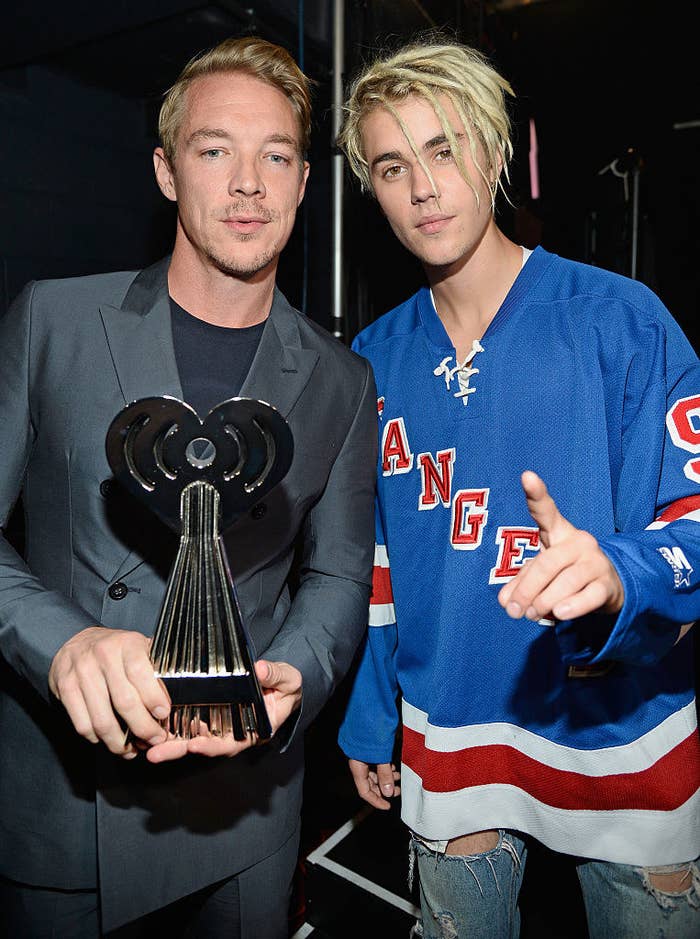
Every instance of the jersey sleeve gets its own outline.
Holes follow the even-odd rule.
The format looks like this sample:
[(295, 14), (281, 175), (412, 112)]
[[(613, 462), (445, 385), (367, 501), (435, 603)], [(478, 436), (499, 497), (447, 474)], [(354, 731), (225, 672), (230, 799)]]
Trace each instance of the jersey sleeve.
[[(620, 531), (600, 539), (600, 545), (616, 568), (624, 589), (624, 605), (617, 617), (591, 617), (587, 644), (584, 623), (578, 637), (584, 639), (575, 652), (564, 657), (570, 662), (596, 663), (607, 659), (649, 666), (660, 660), (687, 631), (689, 624), (700, 617), (700, 365), (677, 324), (668, 316), (661, 355), (657, 354), (651, 367), (647, 358), (648, 382), (631, 395), (625, 409), (631, 413), (625, 424), (623, 440), (624, 466), (617, 498)], [(576, 625), (561, 624), (562, 637)], [(642, 511), (649, 511), (653, 517), (640, 522)]]
[(395, 663), (398, 637), (391, 582), (389, 562), (379, 507), (375, 509), (376, 525), (376, 539), (372, 589), (369, 608), (369, 627), (350, 695), (346, 713), (339, 732), (339, 744), (346, 756), (368, 763), (387, 763), (391, 761), (399, 718), (397, 702), (398, 688)]

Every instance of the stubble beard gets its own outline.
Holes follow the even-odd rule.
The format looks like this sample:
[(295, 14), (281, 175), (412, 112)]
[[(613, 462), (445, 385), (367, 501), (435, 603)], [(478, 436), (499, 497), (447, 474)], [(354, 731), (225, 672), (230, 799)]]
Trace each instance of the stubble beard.
[[(251, 278), (265, 269), (277, 258), (279, 253), (275, 246), (255, 256), (244, 263), (234, 257), (226, 257), (218, 253), (208, 245), (205, 249), (205, 254), (210, 263), (218, 270), (225, 275), (242, 279)], [(256, 235), (239, 235), (239, 240), (243, 242), (252, 241)]]
[[(227, 251), (222, 250), (222, 245), (216, 243), (217, 239), (210, 236), (202, 239), (198, 245), (188, 232), (180, 218), (179, 223), (185, 237), (200, 255), (213, 267), (225, 275), (241, 279), (250, 279), (275, 263), (285, 244), (280, 245), (278, 241), (268, 245), (257, 254), (244, 260), (237, 257), (237, 247), (253, 241), (258, 237), (258, 232), (238, 232), (235, 239)], [(230, 217), (239, 212), (248, 212), (261, 216), (269, 223), (279, 222), (279, 216), (277, 212), (254, 205), (245, 200), (238, 200), (227, 207), (226, 215)], [(215, 213), (209, 221), (217, 227), (221, 220), (220, 214)]]

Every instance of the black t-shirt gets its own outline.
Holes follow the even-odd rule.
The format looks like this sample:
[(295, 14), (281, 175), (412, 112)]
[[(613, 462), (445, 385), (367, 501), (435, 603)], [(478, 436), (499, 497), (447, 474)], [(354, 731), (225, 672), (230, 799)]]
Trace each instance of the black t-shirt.
[(202, 419), (218, 403), (238, 395), (252, 363), (266, 322), (247, 327), (238, 328), (213, 325), (191, 315), (170, 298), (172, 329), (176, 361), (185, 402), (195, 409)]

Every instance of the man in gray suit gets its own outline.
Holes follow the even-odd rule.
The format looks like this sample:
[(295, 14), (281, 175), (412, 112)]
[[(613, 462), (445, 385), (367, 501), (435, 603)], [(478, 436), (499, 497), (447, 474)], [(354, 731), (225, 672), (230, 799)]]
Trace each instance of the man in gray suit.
[[(26, 563), (0, 538), (0, 732), (3, 750), (0, 783), (0, 910), (6, 935), (72, 937), (138, 935), (168, 928), (174, 935), (266, 939), (286, 935), (288, 897), (297, 855), (305, 731), (349, 665), (366, 621), (372, 555), (376, 396), (369, 366), (290, 307), (274, 286), (278, 259), (290, 234), (310, 169), (304, 159), (310, 128), (309, 83), (285, 51), (259, 39), (226, 42), (188, 65), (165, 99), (160, 122), (162, 146), (154, 151), (156, 178), (164, 195), (179, 205), (173, 256), (146, 270), (29, 284), (0, 322), (0, 524), (4, 525), (21, 490), (26, 520)], [(293, 463), (283, 482), (232, 527), (225, 540), (245, 619), (259, 655), (256, 668), (275, 734), (265, 745), (203, 735), (188, 741), (167, 739), (159, 721), (170, 709), (167, 695), (154, 677), (147, 651), (176, 545), (165, 527), (110, 480), (103, 439), (112, 418), (130, 401), (163, 393), (186, 399), (203, 416), (215, 403), (238, 394), (270, 402), (287, 418), (296, 441)], [(124, 723), (139, 743), (124, 743)]]

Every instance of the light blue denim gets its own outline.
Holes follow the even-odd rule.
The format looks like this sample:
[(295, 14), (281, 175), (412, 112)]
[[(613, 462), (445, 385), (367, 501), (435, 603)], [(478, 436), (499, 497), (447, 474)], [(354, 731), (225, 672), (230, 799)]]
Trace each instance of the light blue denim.
[[(447, 855), (411, 837), (412, 862), (418, 867), (421, 922), (416, 924), (412, 935), (426, 939), (518, 939), (520, 928), (518, 901), (527, 855), (526, 843), (515, 833), (500, 831), (498, 843), (492, 851), (470, 856)], [(700, 858), (693, 862), (654, 868), (644, 868), (599, 861), (581, 860), (577, 866), (591, 939), (700, 939)], [(662, 891), (652, 885), (650, 875), (672, 873), (680, 870), (687, 872), (685, 888), (677, 893)]]
[(414, 935), (429, 939), (517, 939), (520, 929), (520, 917), (517, 901), (522, 882), (526, 853), (525, 843), (514, 833), (500, 831), (497, 845), (491, 851), (471, 856), (453, 856), (431, 849), (416, 838), (412, 836), (412, 850), (418, 874), (422, 922), (414, 931)]
[[(659, 867), (645, 868), (594, 861), (582, 861), (576, 866), (582, 889), (590, 939), (608, 939), (613, 936), (624, 939), (700, 939), (700, 858), (693, 862)], [(651, 883), (650, 875), (673, 873), (683, 870), (686, 874), (683, 891), (673, 893), (660, 890)]]

